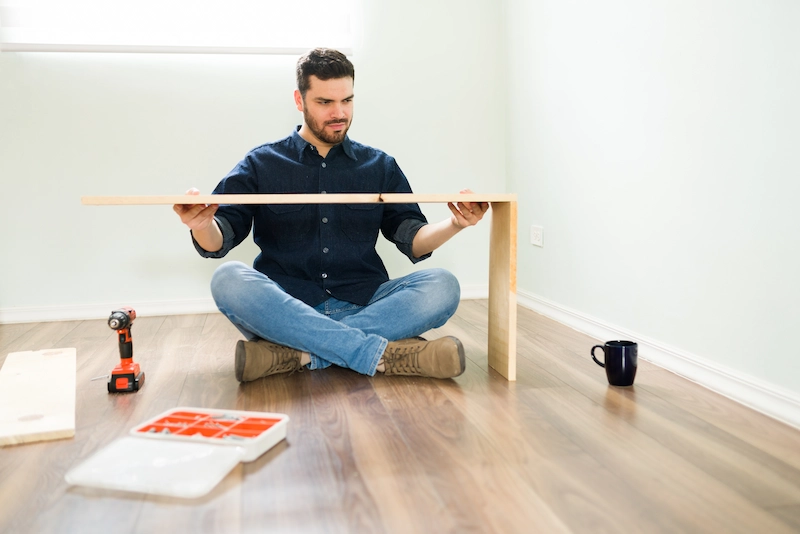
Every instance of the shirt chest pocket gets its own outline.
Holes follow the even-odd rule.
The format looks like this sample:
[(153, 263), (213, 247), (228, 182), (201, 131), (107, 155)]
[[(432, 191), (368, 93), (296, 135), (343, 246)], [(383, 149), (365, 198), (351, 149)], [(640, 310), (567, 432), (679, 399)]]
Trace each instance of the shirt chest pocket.
[(380, 204), (374, 203), (367, 203), (365, 204), (345, 204), (340, 207), (339, 225), (344, 235), (353, 241), (375, 241), (382, 222), (383, 208)]
[(307, 205), (287, 204), (267, 205), (262, 208), (265, 221), (265, 230), (271, 237), (272, 242), (278, 245), (301, 244), (311, 238), (315, 228), (316, 207)]

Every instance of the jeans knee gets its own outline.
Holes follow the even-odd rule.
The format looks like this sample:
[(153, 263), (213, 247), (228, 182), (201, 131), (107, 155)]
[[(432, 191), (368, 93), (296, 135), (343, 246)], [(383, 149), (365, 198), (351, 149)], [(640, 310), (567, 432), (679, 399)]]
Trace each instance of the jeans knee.
[(435, 284), (436, 290), (444, 312), (451, 316), (455, 313), (460, 301), (460, 285), (457, 278), (450, 272), (441, 268), (435, 268), (430, 270), (430, 274)]
[(248, 268), (245, 264), (235, 261), (227, 262), (218, 267), (213, 274), (211, 280), (211, 293), (214, 300), (218, 306), (226, 296), (229, 296), (236, 286), (236, 282), (240, 281), (242, 270)]

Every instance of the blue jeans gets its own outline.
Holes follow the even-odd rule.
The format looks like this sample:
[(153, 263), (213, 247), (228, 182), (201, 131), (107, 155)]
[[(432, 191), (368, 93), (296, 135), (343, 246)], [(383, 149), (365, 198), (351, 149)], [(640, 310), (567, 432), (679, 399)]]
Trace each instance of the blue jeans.
[(365, 306), (330, 298), (316, 307), (312, 307), (286, 293), (279, 285), (262, 273), (240, 262), (229, 262), (220, 266), (213, 275), (211, 285), (212, 295), (219, 309), (243, 334), (248, 340), (264, 339), (310, 353), (311, 359), (310, 369), (320, 369), (335, 364), (370, 376), (374, 374), (388, 342), (416, 336), (444, 324), (455, 312), (460, 299), (460, 287), (456, 278), (449, 272), (443, 269), (422, 270), (382, 284)]

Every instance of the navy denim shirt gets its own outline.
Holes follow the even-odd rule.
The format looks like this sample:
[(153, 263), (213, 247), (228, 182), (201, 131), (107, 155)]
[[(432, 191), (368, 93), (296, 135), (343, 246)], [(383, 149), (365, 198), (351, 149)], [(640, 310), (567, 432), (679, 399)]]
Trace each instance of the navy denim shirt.
[[(254, 262), (254, 268), (270, 277), (291, 295), (314, 307), (331, 296), (361, 305), (367, 304), (379, 285), (389, 280), (385, 267), (375, 248), (379, 231), (414, 263), (430, 256), (414, 258), (411, 249), (413, 239), (420, 227), (428, 223), (417, 204), (375, 204), (227, 205), (220, 205), (216, 218), (223, 235), (223, 248), (217, 252), (206, 252), (194, 241), (198, 251), (203, 257), (221, 258), (248, 236), (252, 228), (254, 240), (261, 250)], [(288, 137), (253, 149), (216, 187), (214, 194), (341, 193), (411, 193), (410, 185), (394, 159), (383, 152), (345, 138), (341, 144), (333, 146), (325, 158), (295, 131)]]

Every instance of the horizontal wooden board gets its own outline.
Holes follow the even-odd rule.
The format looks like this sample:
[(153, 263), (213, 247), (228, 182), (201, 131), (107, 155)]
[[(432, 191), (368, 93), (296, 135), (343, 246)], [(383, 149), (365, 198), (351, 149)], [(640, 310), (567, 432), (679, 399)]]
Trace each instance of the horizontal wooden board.
[(516, 202), (516, 194), (413, 194), (349, 193), (347, 194), (235, 194), (207, 195), (160, 195), (138, 196), (83, 196), (80, 201), (85, 205), (163, 205), (186, 204), (322, 204), (349, 203), (430, 203), (461, 202)]
[(67, 438), (75, 434), (76, 365), (76, 348), (61, 348), (37, 351), (17, 352), (8, 355), (0, 372), (0, 446), (29, 442)]

